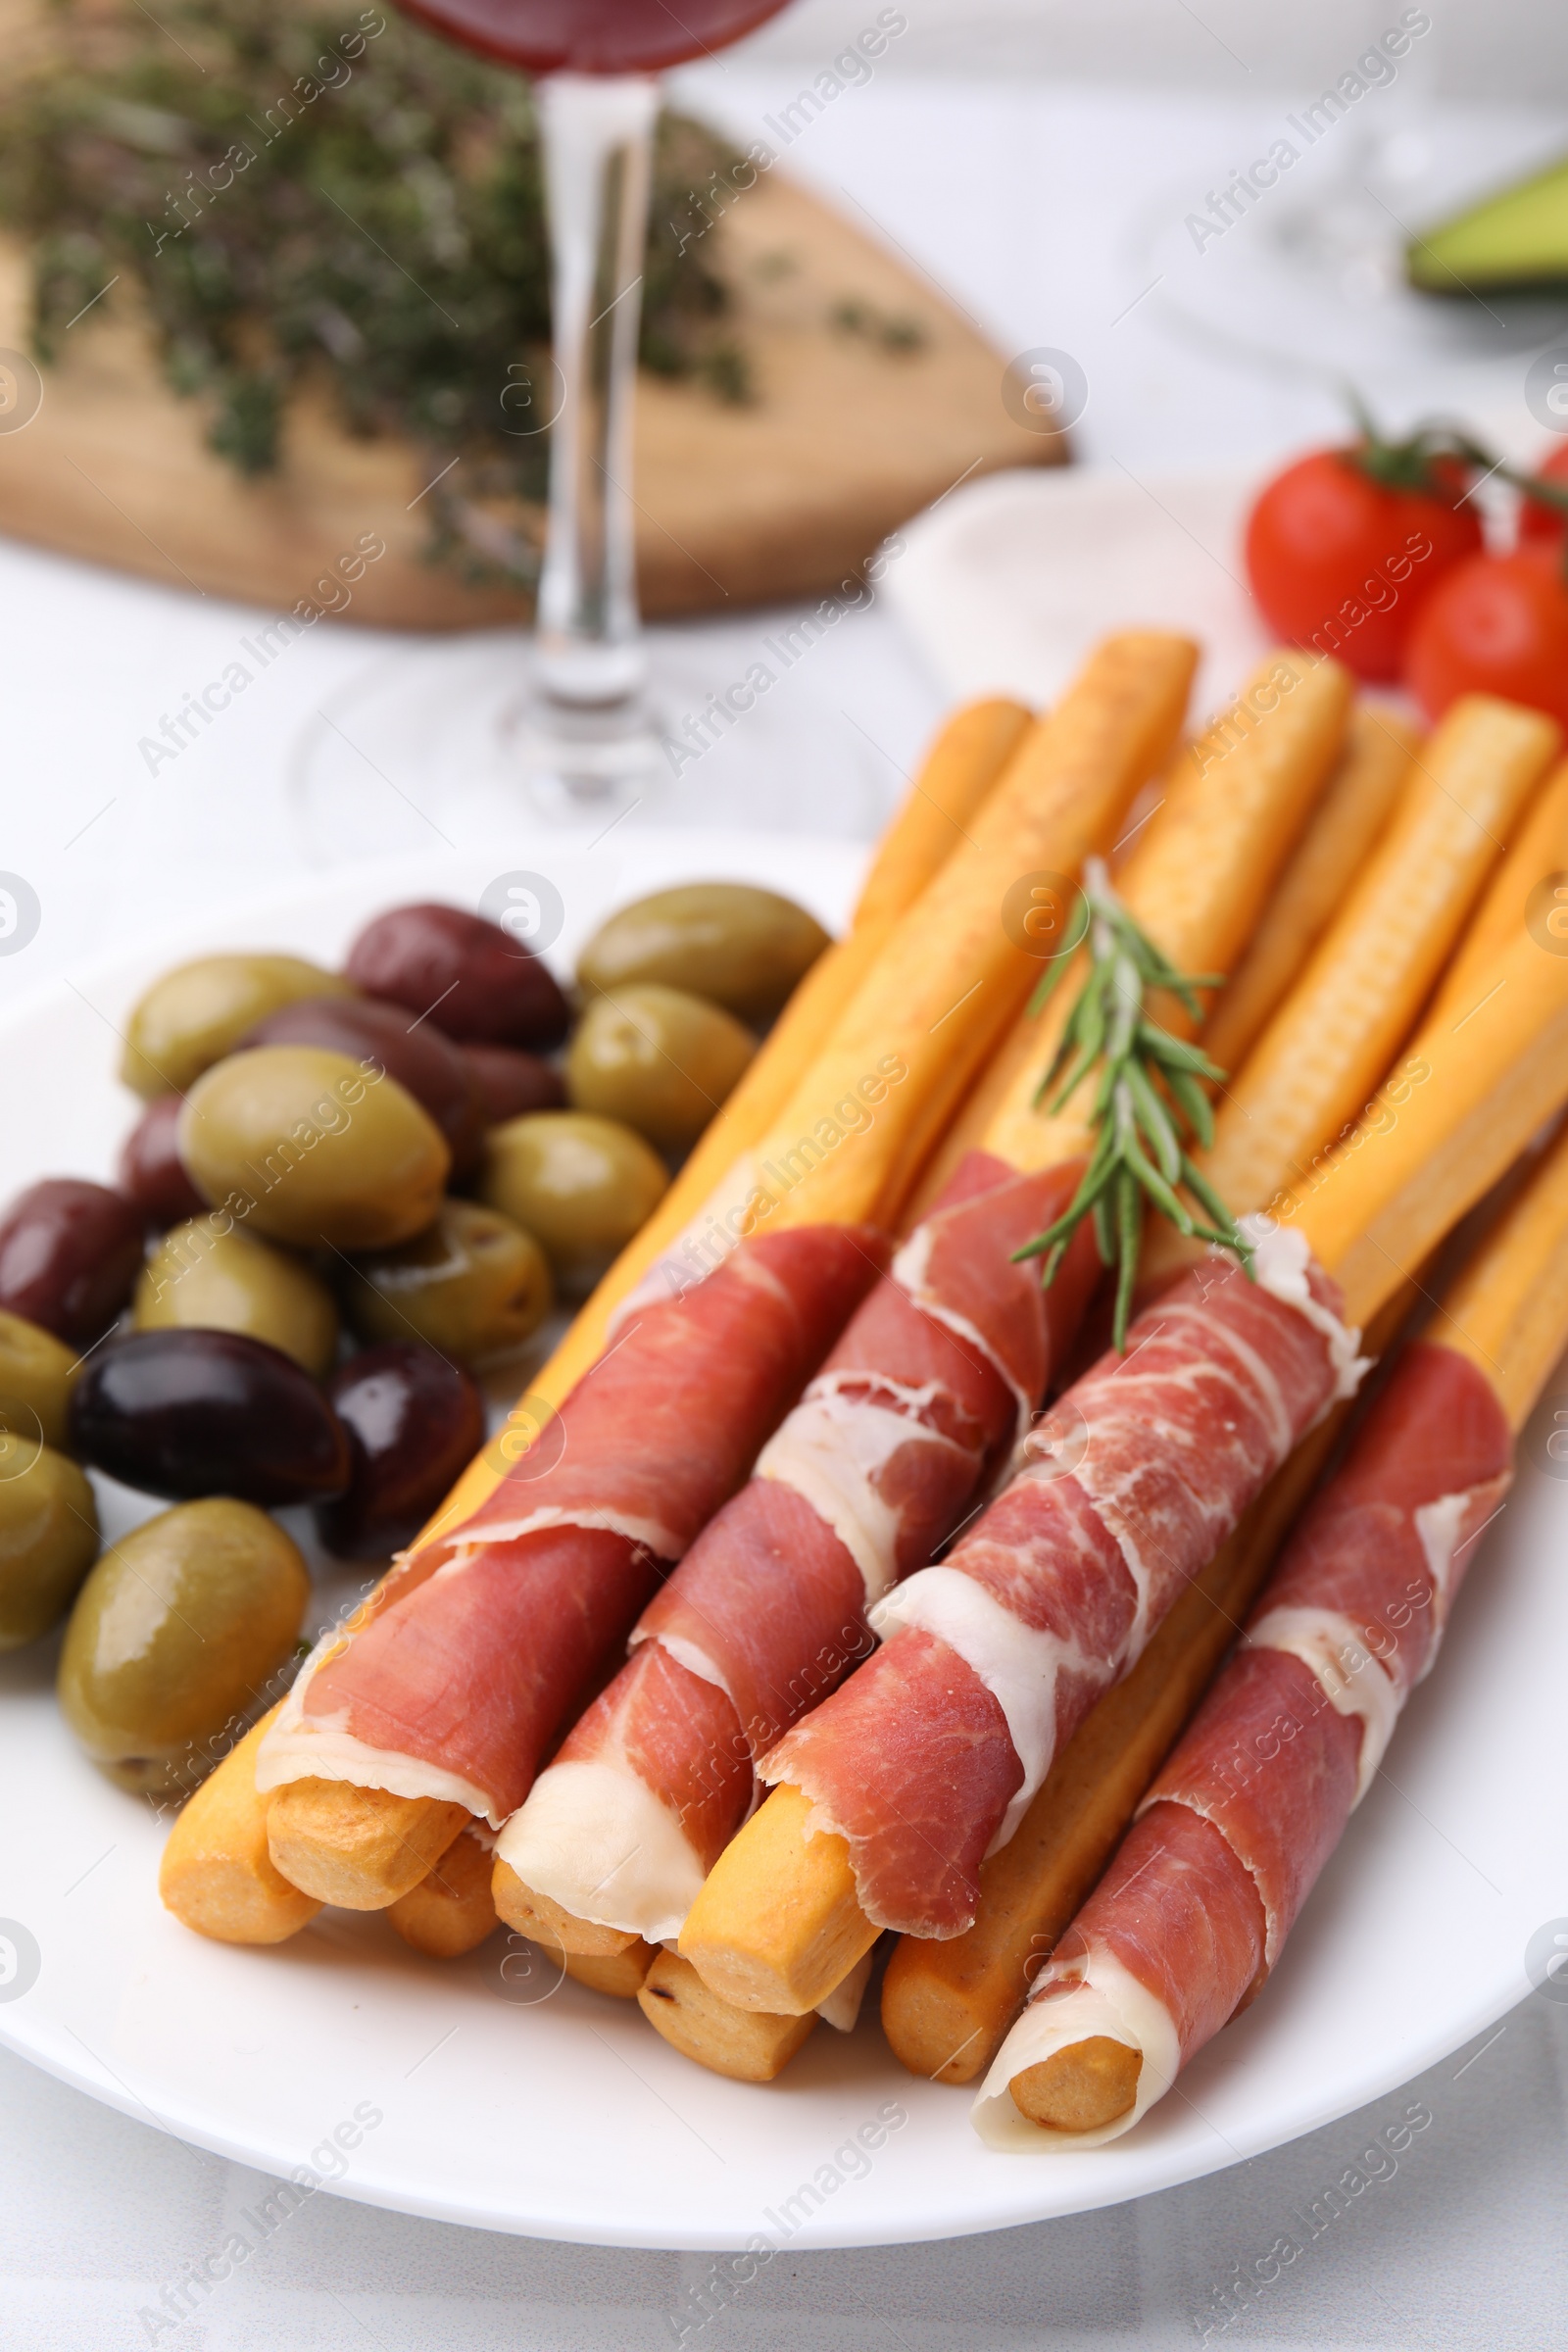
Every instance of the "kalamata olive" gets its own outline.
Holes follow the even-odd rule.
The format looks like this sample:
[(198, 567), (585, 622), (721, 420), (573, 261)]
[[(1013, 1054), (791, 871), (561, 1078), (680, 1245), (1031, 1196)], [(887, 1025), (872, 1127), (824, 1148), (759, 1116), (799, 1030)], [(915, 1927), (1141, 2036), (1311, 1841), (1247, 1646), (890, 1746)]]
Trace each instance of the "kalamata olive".
[(8, 1312), (0, 1311), (0, 1429), (41, 1441), (56, 1449), (66, 1446), (70, 1396), (79, 1366), (74, 1350), (39, 1326)]
[(400, 1084), (373, 1065), (314, 1046), (269, 1046), (229, 1056), (200, 1078), (187, 1097), (178, 1131), (181, 1155), (205, 1198), (270, 1238), (303, 1248), (319, 1245), (345, 1250), (389, 1247), (424, 1229), (436, 1214), (450, 1163), (448, 1147), (431, 1118)]
[(479, 1189), (481, 1199), (535, 1236), (544, 1249), (561, 1286), (574, 1293), (592, 1285), (650, 1214), (670, 1182), (664, 1165), (640, 1135), (612, 1120), (580, 1111), (529, 1113), (489, 1130)]
[(590, 995), (649, 981), (687, 991), (716, 1003), (746, 1021), (769, 1020), (830, 940), (819, 923), (796, 903), (752, 885), (712, 882), (683, 885), (653, 894), (611, 916), (584, 949), (577, 965), (578, 984)]
[(460, 1048), (480, 1089), (486, 1124), (496, 1124), (525, 1112), (562, 1107), (565, 1104), (565, 1088), (559, 1070), (536, 1054), (506, 1047), (470, 1044)]
[(16, 1198), (0, 1226), (0, 1306), (79, 1347), (98, 1339), (126, 1302), (142, 1256), (142, 1224), (136, 1208), (123, 1195), (98, 1184), (71, 1177), (39, 1181)]
[(57, 1686), (62, 1713), (88, 1754), (120, 1785), (136, 1792), (187, 1794), (220, 1753), (219, 1739), (243, 1722), (297, 1642), (311, 1587), (299, 1549), (280, 1526), (247, 1503), (217, 1497), (186, 1503), (142, 1524), (104, 1552), (80, 1591), (64, 1642)]
[(531, 1336), (554, 1303), (550, 1267), (538, 1242), (504, 1213), (475, 1201), (448, 1199), (428, 1231), (391, 1250), (363, 1256), (344, 1268), (344, 1305), (352, 1325), (369, 1340), (419, 1339), (463, 1364), (479, 1365), (514, 1350)]
[(48, 1632), (68, 1610), (98, 1550), (98, 1523), (91, 1486), (76, 1464), (34, 1438), (0, 1433), (0, 1652), (26, 1643)]
[(338, 1324), (333, 1297), (319, 1277), (298, 1258), (236, 1226), (224, 1231), (225, 1218), (208, 1213), (172, 1230), (151, 1252), (137, 1281), (132, 1317), (136, 1330), (203, 1328), (246, 1334), (283, 1351), (316, 1377), (325, 1376), (335, 1357)]
[(488, 1122), (478, 1081), (462, 1051), (428, 1020), (414, 1026), (414, 1016), (401, 1006), (368, 998), (330, 997), (302, 1000), (268, 1016), (242, 1039), (239, 1050), (270, 1045), (303, 1045), (332, 1051), (377, 1064), (424, 1108), (448, 1142), (454, 1175), (463, 1176), (476, 1164), (481, 1132)]
[(480, 1393), (469, 1375), (416, 1340), (395, 1340), (362, 1351), (339, 1370), (329, 1392), (348, 1438), (353, 1468), (348, 1490), (339, 1499), (317, 1508), (317, 1528), (326, 1549), (345, 1559), (383, 1559), (410, 1542), (483, 1443), (485, 1423)]
[(416, 904), (394, 908), (373, 919), (357, 938), (344, 964), (348, 979), (370, 996), (390, 1000), (434, 1022), (451, 1038), (547, 1050), (564, 1038), (569, 1019), (566, 1002), (547, 966), (494, 923), (446, 904)]
[(123, 1145), (118, 1168), (118, 1187), (134, 1202), (148, 1225), (164, 1229), (199, 1214), (206, 1205), (178, 1156), (177, 1129), (184, 1097), (166, 1093), (150, 1102)]
[(694, 1143), (732, 1090), (757, 1051), (753, 1033), (715, 1004), (680, 990), (650, 982), (621, 988), (592, 1001), (571, 1042), (565, 1070), (573, 1107), (622, 1121), (662, 1151), (681, 1152)]
[(204, 957), (172, 970), (151, 986), (130, 1013), (121, 1074), (125, 1084), (148, 1099), (167, 1092), (183, 1094), (203, 1071), (231, 1051), (245, 1033), (270, 1012), (298, 998), (352, 991), (350, 982), (302, 958), (278, 954), (225, 954)]
[(106, 1348), (85, 1368), (72, 1399), (71, 1428), (74, 1449), (87, 1461), (129, 1487), (174, 1498), (225, 1494), (270, 1506), (322, 1498), (344, 1491), (350, 1471), (347, 1439), (323, 1392), (289, 1356), (263, 1342), (232, 1332), (173, 1329), (138, 1333)]

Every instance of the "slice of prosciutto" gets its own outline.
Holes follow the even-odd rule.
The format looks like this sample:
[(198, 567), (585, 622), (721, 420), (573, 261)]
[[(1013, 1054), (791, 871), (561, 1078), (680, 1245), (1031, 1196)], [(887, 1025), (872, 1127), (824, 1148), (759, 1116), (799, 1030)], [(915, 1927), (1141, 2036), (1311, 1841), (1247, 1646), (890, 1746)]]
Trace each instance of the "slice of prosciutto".
[(1360, 1378), (1357, 1339), (1338, 1318), (1339, 1295), (1294, 1231), (1260, 1230), (1252, 1281), (1228, 1257), (1196, 1268), (1132, 1324), (1125, 1354), (1108, 1353), (1066, 1393), (1020, 1448), (1015, 1476), (941, 1565), (914, 1574), (870, 1611), (884, 1646), (762, 1760), (761, 1778), (798, 1787), (814, 1802), (810, 1825), (847, 1838), (862, 1908), (875, 1925), (924, 1936), (953, 1937), (973, 1923), (981, 1859), (1008, 1839), (1059, 1749), (1102, 1691), (1130, 1669), (1164, 1615), (1305, 1432)]
[(750, 1484), (718, 1513), (636, 1624), (631, 1661), (586, 1711), (503, 1835), (499, 1850), (525, 1884), (579, 1917), (657, 1940), (675, 1936), (707, 1873), (755, 1800), (755, 1760), (874, 1648), (867, 1610), (906, 1574), (925, 1563), (969, 1507), (980, 1481), (1025, 1432), (1100, 1272), (1092, 1233), (1084, 1227), (1050, 1293), (1042, 1293), (1039, 1260), (1013, 1263), (1013, 1252), (1061, 1213), (1077, 1184), (1081, 1161), (1028, 1176), (979, 1152), (969, 1154), (762, 1453)]
[(359, 1623), (329, 1632), (302, 1671), (258, 1755), (258, 1788), (317, 1776), (408, 1795), (454, 1798), (497, 1829), (524, 1798), (543, 1756), (605, 1674), (660, 1575), (678, 1559), (746, 1475), (758, 1451), (887, 1262), (886, 1244), (868, 1229), (813, 1226), (747, 1242), (682, 1297), (646, 1305), (573, 1390), (540, 1439), (467, 1522), (413, 1553), (393, 1571)]
[[(1457, 1589), (1484, 1527), (1497, 1513), (1509, 1480), (1512, 1446), (1505, 1414), (1486, 1377), (1452, 1349), (1418, 1342), (1407, 1348), (1340, 1472), (1309, 1508), (1253, 1611), (1239, 1647), (1153, 1785), (1108, 1871), (1065, 1937), (992, 2067), (973, 2110), (980, 2134), (996, 2146), (1089, 2146), (1128, 2131), (1188, 2062), (1263, 1984), (1311, 1887), (1375, 1774), (1404, 1697), (1431, 1667)], [(1022, 2119), (1007, 2092), (1014, 2076), (1091, 2034), (1106, 2034), (1143, 2054), (1135, 2101), (1123, 2116), (1088, 2133), (1052, 2132)]]

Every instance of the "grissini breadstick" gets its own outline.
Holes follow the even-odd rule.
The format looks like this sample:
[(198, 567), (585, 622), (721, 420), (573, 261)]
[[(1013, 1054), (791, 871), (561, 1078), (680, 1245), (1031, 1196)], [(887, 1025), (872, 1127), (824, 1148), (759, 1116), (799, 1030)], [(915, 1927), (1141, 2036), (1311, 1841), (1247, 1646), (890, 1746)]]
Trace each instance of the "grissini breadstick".
[[(504, 1431), (470, 1467), (424, 1534), (425, 1540), (458, 1523), (484, 1500), (601, 1350), (612, 1312), (705, 1201), (735, 1156), (760, 1135), (826, 1034), (843, 1000), (869, 968), (895, 920), (940, 868), (956, 827), (967, 826), (1031, 721), (1021, 706), (995, 701), (961, 708), (941, 729), (923, 762), (910, 798), (920, 812), (901, 814), (873, 858), (851, 934), (828, 950), (805, 979), (650, 1220), (602, 1281)], [(206, 1786), (199, 1861), (194, 1830), (173, 1853), (179, 1900), (170, 1905), (194, 1928), (208, 1917), (230, 1923), (229, 1940), (276, 1940), (315, 1914), (296, 1890), (263, 1901), (268, 1877), (254, 1875), (254, 1856), (266, 1853), (269, 1798), (254, 1786), (257, 1738), (222, 1760)], [(229, 1881), (252, 1887), (248, 1906), (230, 1904), (221, 1889)], [(237, 1935), (234, 1925), (247, 1917), (258, 1925), (255, 1937)], [(203, 1874), (212, 1876), (212, 1902), (201, 1895)], [(290, 1885), (268, 1863), (279, 1888)]]
[(562, 1408), (556, 1459), (524, 1458), (467, 1522), (412, 1554), (367, 1623), (308, 1662), (260, 1752), (257, 1784), (277, 1789), (270, 1816), (273, 1854), (288, 1876), (361, 1908), (378, 1907), (406, 1888), (387, 1880), (373, 1822), (375, 1793), (461, 1803), (498, 1825), (519, 1802), (571, 1695), (627, 1634), (662, 1563), (672, 1564), (724, 1497), (783, 1408), (777, 1368), (734, 1325), (743, 1298), (753, 1321), (778, 1316), (755, 1267), (825, 1290), (817, 1305), (794, 1296), (799, 1340), (818, 1352), (852, 1303), (839, 1261), (873, 1262), (856, 1217), (885, 1217), (906, 1154), (926, 1139), (1029, 984), (1034, 965), (998, 918), (1020, 859), (1072, 865), (1106, 834), (1178, 727), (1195, 653), (1188, 641), (1137, 634), (1102, 645), (1052, 715), (1024, 744), (941, 876), (905, 916), (762, 1148), (741, 1171), (719, 1234), (749, 1237), (712, 1272), (712, 1231), (682, 1252)]
[[(1005, 922), (1008, 890), (1039, 870), (1072, 880), (1086, 857), (1105, 846), (1139, 785), (1165, 763), (1178, 734), (1197, 657), (1191, 641), (1156, 632), (1128, 632), (1102, 642), (1054, 709), (1025, 739), (940, 875), (903, 917), (873, 971), (770, 1131), (730, 1181), (766, 1229), (873, 1213), (890, 1222), (974, 1075), (1029, 991), (1038, 969), (1020, 927)], [(866, 1069), (888, 1052), (890, 1039), (909, 1069), (898, 1092), (898, 1113), (852, 1137), (853, 1151), (812, 1141)]]
[(1479, 1537), (1499, 1511), (1510, 1478), (1513, 1442), (1568, 1339), (1568, 1140), (1554, 1148), (1477, 1253), (1428, 1334), (1407, 1347), (1346, 1460), (1302, 1521), (1251, 1616), (1240, 1647), (1152, 1788), (1105, 1879), (1069, 1930), (1030, 2004), (1004, 2043), (975, 2106), (976, 2127), (994, 2146), (1092, 2146), (1131, 2129), (1189, 2060), (1262, 1984), (1351, 1811), (1371, 1786), (1408, 1691), (1429, 1670)]
[[(279, 1872), (320, 1901), (355, 1909), (380, 1909), (415, 1887), (449, 1848), (473, 1815), (462, 1796), (432, 1799), (312, 1777), (290, 1785), (289, 1803), (268, 1808), (269, 1850)], [(259, 1744), (252, 1772), (265, 1775), (266, 1748)], [(364, 1899), (368, 1883), (377, 1890), (376, 1901)]]
[[(1039, 1403), (1099, 1268), (1087, 1230), (1068, 1273), (1042, 1296), (1037, 1266), (1014, 1262), (1017, 1249), (1068, 1204), (1082, 1166), (1034, 1167), (1054, 1152), (1057, 1126), (1002, 1103), (1002, 1142), (983, 1135), (931, 1217), (923, 1222), (761, 1456), (751, 1484), (721, 1510), (638, 1621), (630, 1662), (586, 1712), (501, 1837), (496, 1877), (498, 1906), (512, 1925), (533, 1934), (536, 1923), (576, 1949), (600, 1950), (608, 1934), (666, 1938), (679, 1932), (687, 1900), (753, 1802), (752, 1761), (873, 1646), (864, 1612), (907, 1568), (922, 1566), (967, 1509), (986, 1463)], [(1350, 689), (1347, 673), (1281, 656), (1266, 663), (1253, 691), (1272, 691), (1272, 709), (1228, 766), (1183, 761), (1124, 873), (1123, 898), (1150, 912), (1161, 951), (1211, 971), (1232, 960), (1332, 765)], [(1031, 1092), (1054, 1050), (1054, 1031), (1037, 1027)]]
[(415, 1886), (387, 1907), (387, 1919), (404, 1941), (426, 1956), (455, 1959), (479, 1946), (499, 1924), (490, 1890), (492, 1853), (471, 1828), (466, 1828)]
[(237, 1943), (270, 1944), (287, 1939), (317, 1915), (321, 1903), (300, 1892), (273, 1865), (269, 1850), (265, 1807), (256, 1796), (254, 1776), (256, 1752), (274, 1707), (241, 1740), (181, 1809), (166, 1843), (160, 1866), (159, 1890), (165, 1905), (189, 1928), (213, 1939)]
[(1351, 1136), (1329, 1155), (1313, 1178), (1280, 1204), (1281, 1223), (1295, 1228), (1343, 1286), (1348, 1313), (1368, 1320), (1466, 1212), (1480, 1200), (1561, 1106), (1568, 1092), (1568, 958), (1544, 950), (1527, 932), (1501, 955), (1475, 1009), (1451, 1022), (1445, 1018), (1422, 1025), (1396, 1079), (1384, 1087)]
[(853, 921), (855, 929), (892, 927), (965, 839), (986, 798), (1019, 748), (1034, 719), (1025, 706), (1004, 698), (988, 698), (959, 707), (946, 721), (926, 755), (916, 780), (881, 839), (856, 906)]
[[(658, 1948), (636, 1939), (625, 1950), (610, 1955), (559, 1954), (566, 1975), (589, 1989), (616, 1998), (633, 1999), (637, 1997), (658, 1955)], [(545, 1949), (560, 1950), (547, 1943)]]
[[(1351, 681), (1340, 665), (1285, 650), (1266, 656), (1238, 700), (1251, 722), (1238, 740), (1231, 711), (1180, 753), (1114, 879), (1121, 902), (1173, 965), (1183, 970), (1228, 973), (1272, 913), (1271, 892), (1306, 826), (1310, 842), (1351, 712)], [(922, 1214), (972, 1147), (984, 1149), (1016, 1166), (1042, 1167), (1076, 1158), (1093, 1143), (1087, 1082), (1059, 1112), (1046, 1113), (1038, 1101), (1042, 1079), (1057, 1048), (1075, 979), (1071, 976), (1043, 1012), (1022, 1017), (981, 1078), (922, 1179), (914, 1206)], [(1153, 1007), (1157, 1019), (1179, 1036), (1191, 1035), (1195, 1025), (1183, 1005), (1168, 998)]]
[(1345, 752), (1300, 847), (1259, 921), (1247, 954), (1204, 1024), (1205, 1053), (1228, 1071), (1240, 1071), (1260, 1034), (1295, 984), (1307, 957), (1346, 902), (1389, 821), (1422, 740), (1419, 732), (1391, 710), (1363, 703), (1351, 714)]
[[(1557, 746), (1551, 721), (1490, 697), (1469, 696), (1456, 703), (1411, 764), (1398, 806), (1358, 884), (1217, 1107), (1214, 1143), (1195, 1158), (1209, 1182), (1237, 1214), (1266, 1208), (1309, 1172), (1314, 1154), (1357, 1118), (1408, 1034)], [(1144, 1272), (1151, 1286), (1193, 1257), (1191, 1246), (1164, 1229), (1152, 1235)]]
[[(1427, 1018), (1434, 1025), (1460, 1020), (1493, 982), (1482, 977), (1527, 923), (1533, 892), (1568, 867), (1568, 762), (1561, 763), (1549, 776), (1529, 810), (1513, 845), (1496, 869), (1490, 887), (1429, 1008)], [(1544, 907), (1544, 918), (1554, 911)]]
[(640, 2008), (662, 2036), (684, 2055), (712, 2071), (742, 2082), (766, 2082), (776, 2079), (818, 2023), (814, 2012), (785, 2018), (737, 2009), (714, 1995), (691, 1966), (672, 1951), (661, 1951), (637, 1995)]
[[(953, 1940), (901, 1937), (882, 1983), (882, 2024), (893, 2052), (912, 2074), (961, 2084), (983, 2076), (1059, 1936), (1102, 1873), (1151, 1781), (1206, 1687), (1265, 1578), (1278, 1546), (1340, 1438), (1351, 1405), (1342, 1401), (1298, 1447), (1206, 1568), (1193, 1580), (1127, 1677), (1101, 1699), (1056, 1760), (1011, 1841), (981, 1865), (979, 1904), (973, 1926)], [(1400, 1293), (1364, 1336), (1369, 1352), (1380, 1356), (1414, 1300)]]
[[(918, 1579), (891, 1596), (898, 1636), (778, 1747), (763, 1773), (784, 1783), (792, 1820), (768, 1822), (775, 1795), (725, 1852), (689, 1915), (680, 1947), (714, 1988), (742, 2004), (781, 2012), (816, 2005), (825, 1970), (864, 1949), (883, 1925), (922, 1934), (962, 1932), (973, 1912), (973, 1872), (986, 1846), (1010, 1836), (1009, 1808), (1026, 1802), (1093, 1694), (1134, 1663), (1156, 1620), (1291, 1447), (1287, 1429), (1248, 1460), (1203, 1464), (1200, 1427), (1184, 1437), (1165, 1380), (1124, 1382), (1109, 1358), (1058, 1406), (1043, 1471), (1015, 1480), (945, 1565), (967, 1582), (998, 1578), (1041, 1625), (1077, 1623), (1083, 1606), (1046, 1598), (1083, 1542), (1103, 1549), (1108, 1592), (1127, 1579), (1137, 1606), (1090, 1675), (1079, 1627), (1070, 1706), (1057, 1687), (1064, 1633), (1031, 1643), (964, 1598), (934, 1592), (932, 1622), (922, 1628), (905, 1613)], [(1508, 988), (1473, 1017), (1462, 1038), (1420, 1038), (1408, 1071), (1376, 1105), (1268, 1246), (1283, 1252), (1261, 1280), (1311, 1326), (1329, 1313), (1334, 1292), (1312, 1263), (1343, 1274), (1355, 1319), (1364, 1320), (1402, 1283), (1568, 1094), (1568, 959), (1541, 953), (1528, 938), (1512, 954)], [(1126, 1506), (1110, 1498), (1135, 1462), (1202, 1498), (1203, 1520), (1178, 1539), (1169, 1501), (1152, 1562), (1136, 1539), (1147, 1504), (1113, 1537)], [(1150, 1346), (1177, 1307), (1184, 1340), (1218, 1375), (1208, 1324), (1236, 1285), (1201, 1275), (1202, 1299), (1172, 1293), (1140, 1328)], [(953, 1740), (969, 1785), (932, 1780)], [(1064, 1471), (1073, 1415), (1088, 1451)], [(1067, 1512), (1082, 1524), (1050, 1537), (1040, 1520)], [(812, 1807), (797, 1792), (803, 1782), (815, 1791), (816, 1835), (800, 1835)], [(1253, 1335), (1264, 1355), (1287, 1340), (1284, 1326)], [(913, 1852), (898, 1824), (918, 1822), (925, 1851)], [(1548, 725), (1536, 739), (1543, 768), (1555, 744)], [(749, 1857), (766, 1852), (771, 1873), (764, 1886)], [(1324, 1325), (1332, 1359), (1344, 1344)], [(833, 1797), (821, 1804), (831, 1761)]]

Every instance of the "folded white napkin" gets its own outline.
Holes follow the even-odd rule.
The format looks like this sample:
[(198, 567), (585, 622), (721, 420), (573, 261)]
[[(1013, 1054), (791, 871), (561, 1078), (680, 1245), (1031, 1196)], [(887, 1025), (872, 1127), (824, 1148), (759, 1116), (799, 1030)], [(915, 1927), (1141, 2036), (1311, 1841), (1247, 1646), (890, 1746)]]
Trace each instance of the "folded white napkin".
[(1241, 550), (1246, 512), (1261, 481), (1256, 469), (1136, 477), (1122, 466), (1004, 471), (957, 489), (903, 530), (905, 549), (886, 566), (885, 587), (889, 600), (947, 688), (956, 697), (1005, 691), (1038, 706), (1057, 695), (1095, 641), (1113, 630), (1143, 625), (1174, 628), (1195, 635), (1205, 649), (1193, 708), (1207, 710), (1229, 698), (1271, 639), (1247, 588)]

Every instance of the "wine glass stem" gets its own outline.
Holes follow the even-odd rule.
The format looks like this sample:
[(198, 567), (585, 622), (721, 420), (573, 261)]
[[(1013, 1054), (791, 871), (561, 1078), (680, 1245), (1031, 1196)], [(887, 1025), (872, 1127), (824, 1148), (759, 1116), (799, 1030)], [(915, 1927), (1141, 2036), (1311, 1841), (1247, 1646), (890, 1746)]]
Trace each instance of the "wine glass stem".
[(658, 85), (647, 77), (560, 74), (546, 77), (539, 89), (551, 244), (555, 356), (562, 377), (563, 404), (552, 427), (548, 529), (538, 599), (536, 678), (545, 696), (580, 710), (624, 704), (639, 694), (647, 675), (636, 598), (631, 422)]

